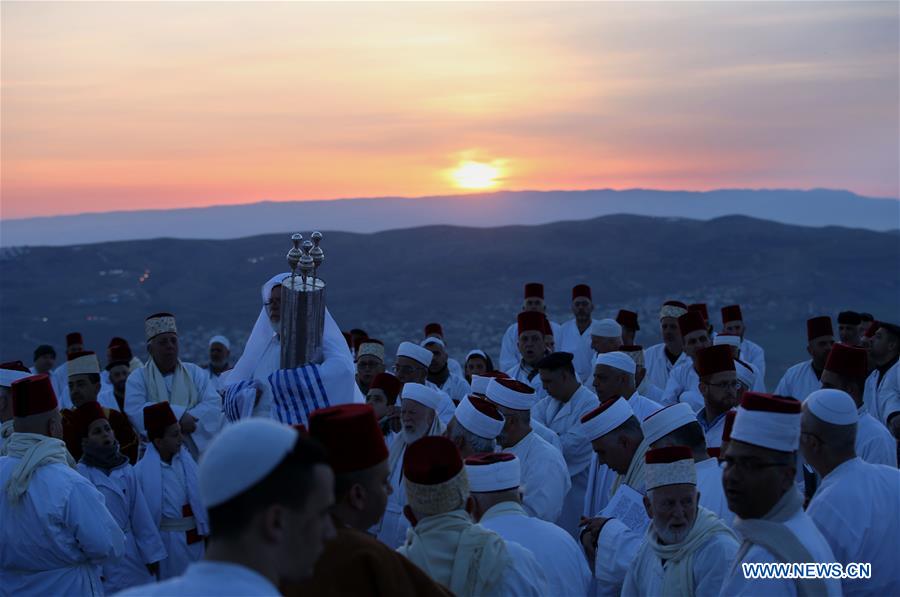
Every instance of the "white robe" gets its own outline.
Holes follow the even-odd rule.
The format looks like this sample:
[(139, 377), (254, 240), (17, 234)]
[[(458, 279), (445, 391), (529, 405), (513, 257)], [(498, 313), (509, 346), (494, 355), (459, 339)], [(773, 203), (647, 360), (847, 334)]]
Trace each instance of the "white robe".
[(691, 406), (695, 413), (704, 407), (704, 400), (699, 391), (699, 378), (693, 366), (693, 361), (686, 353), (682, 353), (672, 370), (668, 378), (667, 384), (664, 390), (661, 405), (670, 406), (679, 402), (686, 402)]
[(497, 533), (507, 541), (515, 542), (532, 552), (544, 571), (547, 582), (547, 595), (568, 596), (586, 595), (591, 579), (591, 574), (584, 556), (574, 538), (554, 524), (528, 516), (522, 506), (515, 502), (503, 502), (492, 507), (484, 514), (479, 522), (482, 526)]
[(709, 458), (700, 462), (694, 463), (697, 476), (697, 488), (700, 495), (699, 504), (719, 517), (730, 529), (733, 525), (734, 513), (729, 509), (722, 482), (722, 471), (716, 458)]
[(593, 453), (590, 442), (580, 433), (580, 418), (599, 405), (599, 401), (594, 393), (580, 385), (568, 402), (563, 403), (549, 396), (538, 402), (532, 409), (532, 417), (552, 430), (559, 436), (563, 448), (562, 453), (567, 465), (572, 485), (564, 500), (563, 511), (558, 521), (560, 526), (574, 536), (577, 536), (578, 526), (583, 508), (589, 473), (588, 467)]
[(855, 562), (871, 562), (872, 578), (868, 580), (844, 579), (842, 583), (844, 596), (867, 596), (878, 597), (900, 594), (900, 567), (897, 560), (900, 549), (900, 471), (894, 468), (866, 463), (857, 457), (838, 466), (823, 479), (808, 507), (807, 513), (827, 540), (837, 562), (844, 564)]
[(741, 342), (740, 359), (753, 365), (756, 369), (761, 379), (765, 381), (766, 370), (765, 355), (762, 347), (746, 338), (743, 338)]
[[(547, 394), (543, 387), (539, 373), (533, 368), (529, 367), (520, 361), (512, 367), (505, 371), (508, 376), (513, 379), (521, 382), (533, 388), (535, 392), (534, 400), (539, 401), (547, 397)], [(531, 375), (532, 371), (535, 374)]]
[(562, 444), (558, 435), (540, 422), (532, 418), (531, 423), (532, 430), (549, 444), (559, 451), (560, 455), (562, 455)]
[[(198, 403), (189, 410), (177, 405), (171, 404), (174, 415), (180, 420), (186, 411), (197, 419), (197, 429), (187, 437), (186, 445), (195, 457), (203, 453), (211, 440), (220, 429), (223, 421), (221, 399), (205, 370), (191, 363), (183, 362), (198, 394)], [(149, 399), (144, 367), (133, 371), (129, 376), (126, 384), (125, 411), (134, 427), (145, 440), (146, 432), (143, 420), (143, 410)], [(171, 392), (174, 374), (162, 375), (167, 389)]]
[[(518, 348), (518, 323), (513, 323), (508, 327), (503, 336), (502, 340), (499, 364), (499, 370), (507, 371), (516, 365), (521, 359), (521, 354)], [(551, 321), (550, 323), (555, 342), (558, 342), (561, 334), (561, 327), (556, 323)]]
[(857, 428), (855, 447), (856, 454), (863, 460), (872, 464), (881, 464), (897, 468), (897, 441), (884, 425), (880, 423), (861, 408)]
[(115, 520), (125, 536), (125, 552), (121, 558), (109, 558), (102, 564), (104, 590), (109, 595), (130, 587), (153, 582), (157, 580), (149, 573), (146, 565), (163, 560), (167, 555), (156, 524), (151, 515), (143, 493), (132, 466), (126, 462), (106, 475), (102, 470), (79, 463), (76, 468), (83, 475), (97, 488), (104, 497), (107, 509)]
[(653, 385), (662, 392), (665, 388), (670, 374), (674, 366), (669, 360), (665, 353), (665, 343), (659, 343), (645, 349), (644, 353), (646, 373), (644, 381)]
[(465, 372), (458, 360), (452, 358), (448, 358), (447, 365), (452, 375), (457, 375), (465, 380)]
[[(753, 544), (742, 560), (731, 563), (721, 590), (721, 595), (731, 597), (743, 596), (754, 597), (763, 595), (767, 597), (780, 596), (797, 596), (796, 582), (791, 579), (748, 579), (744, 577), (741, 563), (774, 563), (779, 561), (774, 554), (758, 544)], [(834, 562), (835, 558), (827, 542), (808, 514), (801, 509), (783, 524), (793, 533), (810, 554), (815, 562), (826, 563)], [(828, 596), (841, 596), (840, 580), (825, 580)]]
[(187, 596), (205, 597), (209, 596), (226, 597), (277, 597), (281, 594), (270, 581), (255, 571), (237, 564), (206, 560), (192, 563), (182, 575), (163, 582), (134, 588), (119, 594), (119, 597), (164, 597)]
[(571, 488), (571, 481), (566, 464), (561, 452), (532, 431), (513, 446), (502, 448), (502, 451), (514, 454), (520, 461), (521, 469), (521, 481), (520, 488), (523, 494), (523, 505), (528, 514), (551, 523), (556, 523), (561, 514), (565, 497)]
[(612, 597), (620, 595), (628, 569), (644, 542), (645, 534), (637, 533), (614, 517), (605, 523), (598, 538), (597, 549), (594, 565), (595, 595)]
[(890, 415), (900, 410), (900, 361), (888, 369), (882, 377), (877, 369), (871, 373), (866, 383), (866, 392), (864, 398), (866, 409), (871, 416), (886, 426)]
[(113, 386), (109, 385), (101, 389), (97, 397), (97, 401), (102, 407), (122, 412), (116, 399)]
[(724, 429), (724, 425), (727, 412), (723, 413), (716, 418), (712, 423), (708, 423), (705, 416), (705, 405), (704, 408), (697, 412), (697, 420), (704, 432), (707, 448), (720, 448), (722, 443), (722, 436)]
[(591, 344), (591, 325), (581, 334), (574, 318), (563, 323), (560, 327), (559, 335), (555, 337), (556, 350), (573, 354), (573, 365), (580, 379), (589, 386), (592, 382), (593, 370), (592, 362), (594, 354)]
[(11, 475), (21, 459), (16, 457), (0, 457), (0, 594), (14, 596), (73, 595), (104, 595), (101, 580), (101, 564), (109, 559), (121, 557), (124, 552), (124, 536), (116, 521), (106, 508), (102, 494), (85, 478), (67, 465), (58, 463), (44, 465), (35, 470), (26, 492), (18, 503), (10, 504), (6, 488)]
[(821, 381), (816, 375), (812, 365), (812, 360), (808, 360), (792, 366), (787, 370), (779, 382), (774, 392), (776, 395), (792, 397), (802, 402), (812, 392), (821, 389)]
[(442, 385), (433, 384), (443, 392), (446, 393), (453, 402), (457, 403), (467, 396), (471, 391), (470, 385), (466, 382), (464, 378), (456, 375), (451, 372), (451, 373)]

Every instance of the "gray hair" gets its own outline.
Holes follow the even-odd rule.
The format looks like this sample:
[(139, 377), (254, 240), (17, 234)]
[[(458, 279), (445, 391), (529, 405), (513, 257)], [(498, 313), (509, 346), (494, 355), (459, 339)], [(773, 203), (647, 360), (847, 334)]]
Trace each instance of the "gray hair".
[(475, 453), (487, 453), (495, 451), (495, 440), (492, 438), (485, 438), (475, 434), (468, 430), (457, 420), (456, 425), (452, 426), (449, 439), (455, 442), (461, 439), (469, 445)]

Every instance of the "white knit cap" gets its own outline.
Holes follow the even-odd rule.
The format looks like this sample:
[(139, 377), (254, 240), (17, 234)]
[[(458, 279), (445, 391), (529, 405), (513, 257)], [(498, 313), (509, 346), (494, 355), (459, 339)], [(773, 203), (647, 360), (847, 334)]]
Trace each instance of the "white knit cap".
[(440, 338), (435, 336), (429, 336), (423, 340), (420, 344), (423, 348), (431, 344), (436, 344), (442, 347), (446, 346), (444, 341)]
[(859, 414), (856, 404), (848, 393), (835, 389), (821, 389), (811, 393), (804, 402), (810, 412), (816, 417), (824, 422), (836, 425), (845, 425), (858, 424)]
[(398, 357), (405, 357), (417, 361), (426, 367), (430, 366), (434, 355), (428, 349), (411, 342), (402, 342), (398, 347), (396, 355)]
[(469, 483), (470, 492), (492, 492), (512, 489), (520, 486), (521, 480), (521, 465), (519, 459), (513, 455), (504, 453), (505, 457), (512, 456), (512, 458), (492, 462), (478, 463), (478, 458), (471, 458), (466, 460), (465, 468)]
[(591, 324), (590, 334), (593, 336), (613, 338), (620, 338), (622, 331), (621, 325), (613, 319), (608, 318), (595, 321)]
[(648, 450), (645, 454), (645, 464), (644, 468), (645, 486), (648, 491), (662, 486), (678, 484), (697, 484), (697, 477), (695, 463), (690, 449), (684, 446), (674, 446)]
[(225, 336), (221, 335), (217, 335), (210, 338), (208, 346), (211, 347), (215, 343), (222, 344), (226, 349), (230, 350), (231, 347), (230, 342)]
[(593, 360), (593, 366), (603, 365), (612, 367), (630, 374), (634, 375), (636, 371), (636, 363), (628, 354), (619, 351), (597, 354)]
[(697, 417), (690, 405), (685, 402), (680, 402), (657, 411), (646, 418), (641, 424), (646, 443), (649, 445), (675, 430), (691, 422), (697, 422)]
[(478, 409), (473, 403), (470, 396), (466, 396), (461, 400), (456, 409), (454, 415), (457, 421), (468, 431), (480, 437), (490, 439), (495, 439), (501, 432), (504, 426), (505, 420), (496, 408), (482, 399), (482, 403), (490, 406), (499, 418), (495, 418)]
[(515, 410), (530, 410), (536, 401), (536, 394), (533, 389), (529, 387), (530, 392), (516, 390), (505, 386), (498, 382), (497, 378), (492, 378), (488, 384), (484, 394), (492, 401), (505, 407)]
[(415, 401), (437, 412), (442, 401), (439, 393), (428, 387), (418, 383), (408, 382), (403, 384), (401, 392), (401, 398)]
[(741, 340), (740, 336), (728, 334), (717, 334), (714, 339), (713, 344), (716, 345), (727, 345), (740, 348), (741, 346)]
[(754, 387), (756, 378), (756, 373), (742, 361), (736, 360), (734, 362), (737, 379), (741, 382), (748, 388), (752, 389)]
[(199, 492), (204, 505), (208, 508), (222, 504), (241, 494), (261, 481), (284, 460), (285, 456), (293, 450), (298, 438), (297, 430), (267, 418), (248, 418), (226, 427), (214, 438), (200, 459), (198, 474)]
[(741, 404), (737, 410), (731, 434), (731, 439), (769, 449), (785, 452), (795, 452), (799, 446), (801, 415), (798, 402), (795, 409), (781, 406), (794, 401), (782, 398), (774, 401), (772, 396), (746, 391)]
[(93, 352), (73, 359), (66, 362), (66, 368), (68, 377), (84, 374), (100, 374), (100, 368), (98, 358)]
[(626, 400), (622, 398), (617, 398), (614, 403), (604, 408), (605, 403), (584, 416), (579, 425), (580, 433), (590, 441), (596, 440), (617, 428), (635, 414)]

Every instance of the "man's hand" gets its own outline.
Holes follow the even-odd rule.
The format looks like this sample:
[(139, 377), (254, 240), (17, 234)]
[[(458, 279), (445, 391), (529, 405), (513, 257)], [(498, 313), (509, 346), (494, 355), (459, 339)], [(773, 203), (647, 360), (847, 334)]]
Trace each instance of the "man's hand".
[(581, 516), (581, 530), (580, 541), (591, 566), (593, 568), (596, 555), (598, 541), (600, 532), (609, 518), (597, 517), (591, 519)]
[(185, 411), (179, 422), (181, 427), (182, 434), (191, 434), (195, 431), (197, 427), (196, 422), (197, 422), (197, 418)]

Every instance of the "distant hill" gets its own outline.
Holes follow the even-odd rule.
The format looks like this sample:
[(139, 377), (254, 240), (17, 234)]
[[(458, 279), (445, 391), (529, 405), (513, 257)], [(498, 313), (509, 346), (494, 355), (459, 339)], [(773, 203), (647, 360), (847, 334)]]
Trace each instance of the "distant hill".
[[(443, 323), (452, 354), (459, 359), (472, 347), (484, 348), (497, 358), (501, 335), (519, 310), (523, 282), (544, 281), (550, 315), (559, 322), (569, 318), (570, 287), (584, 281), (593, 287), (596, 317), (613, 316), (621, 306), (640, 312), (639, 342), (648, 346), (658, 341), (658, 306), (668, 298), (708, 302), (718, 329), (720, 307), (737, 301), (743, 305), (750, 337), (766, 347), (771, 387), (787, 366), (805, 358), (805, 318), (851, 308), (867, 311), (888, 320), (898, 320), (900, 242), (896, 234), (834, 227), (818, 228), (790, 226), (737, 215), (708, 221), (620, 215), (537, 226), (510, 226), (488, 229), (433, 226), (368, 234), (325, 231), (323, 278), (327, 281), (328, 305), (343, 330), (358, 326), (385, 340), (390, 352), (403, 339), (420, 339), (422, 326), (433, 319)], [(208, 337), (224, 332), (240, 351), (260, 308), (259, 285), (273, 274), (286, 269), (285, 255), (290, 246), (287, 233), (228, 240), (145, 240), (62, 247), (27, 248), (8, 253), (0, 263), (3, 291), (0, 297), (0, 359), (28, 358), (37, 343), (51, 343), (61, 350), (65, 332), (83, 331), (88, 347), (102, 352), (111, 335), (125, 335), (143, 355), (142, 319), (152, 312), (170, 310), (178, 315), (184, 356), (203, 363)], [(306, 222), (291, 223), (307, 234)]]
[(783, 223), (810, 226), (834, 225), (875, 230), (900, 229), (900, 200), (866, 198), (846, 191), (824, 190), (721, 190), (706, 192), (673, 192), (636, 189), (624, 191), (604, 190), (539, 192), (529, 191), (413, 198), (397, 197), (320, 201), (266, 202), (252, 204), (189, 209), (116, 212), (0, 221), (0, 246), (64, 245), (164, 237), (183, 238), (222, 239), (285, 231), (299, 224), (314, 223), (322, 229), (367, 233), (437, 224), (479, 227), (493, 227), (507, 225), (532, 225), (618, 214), (689, 218), (707, 220), (732, 214), (744, 215)]

